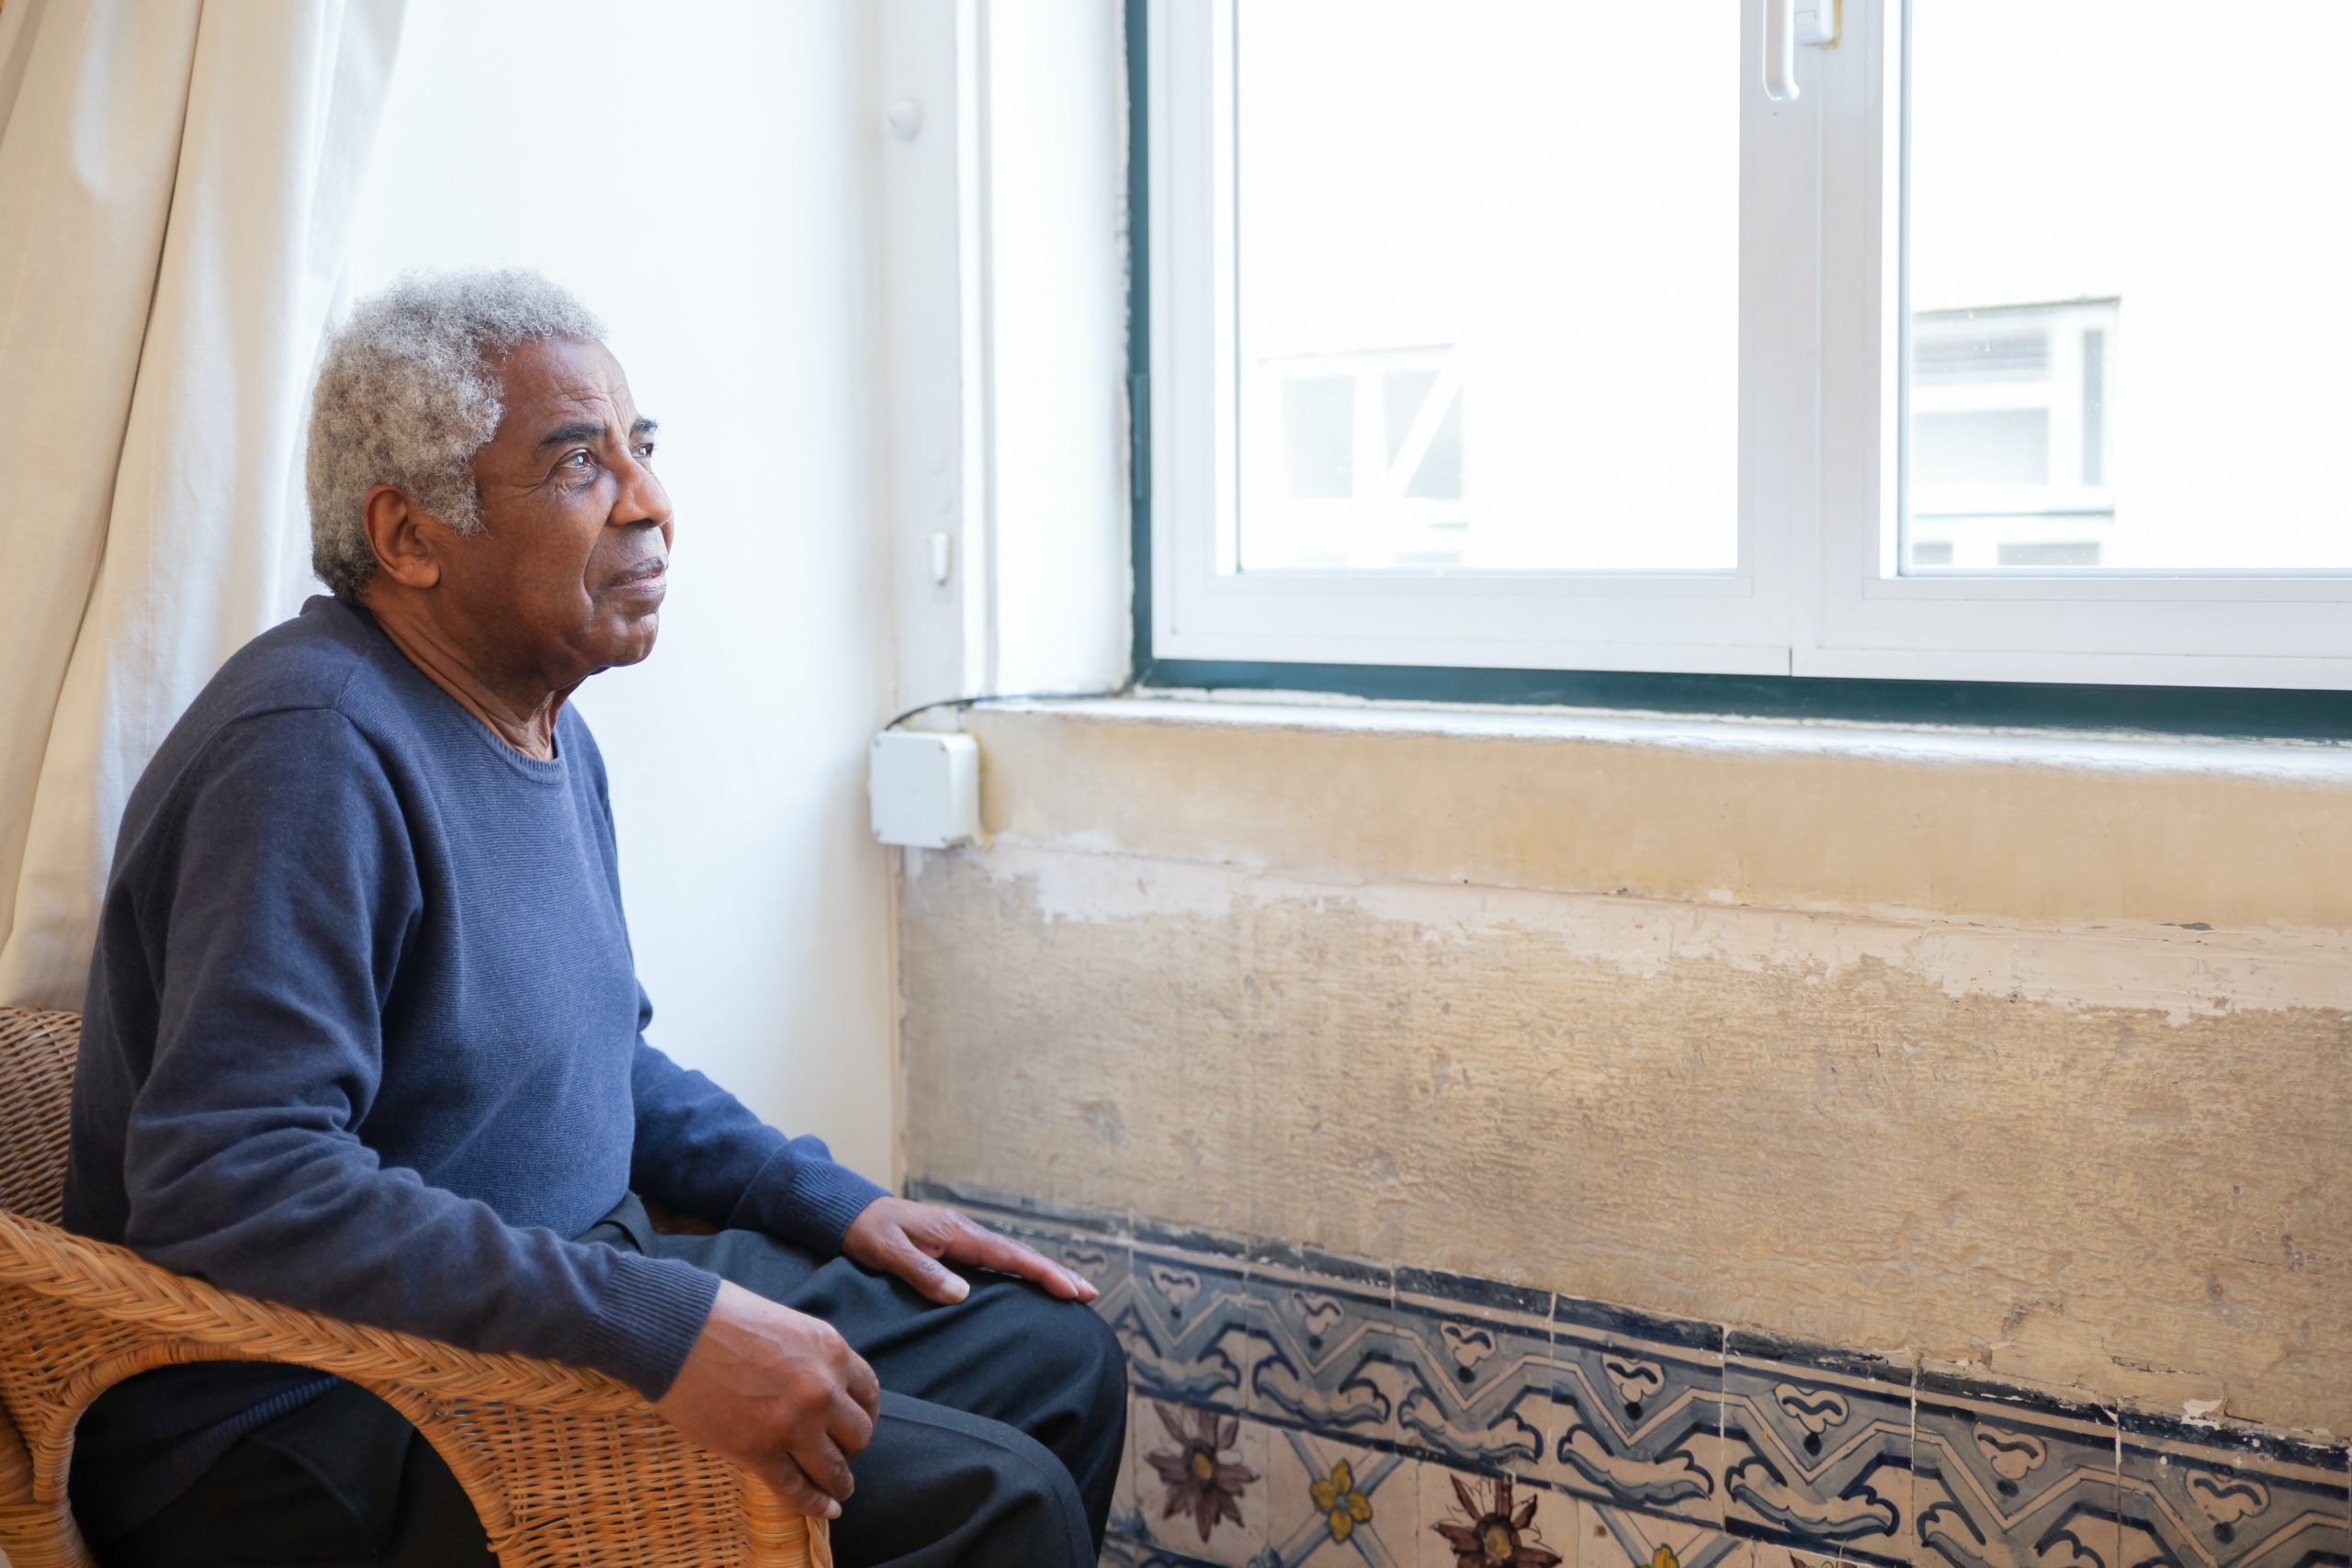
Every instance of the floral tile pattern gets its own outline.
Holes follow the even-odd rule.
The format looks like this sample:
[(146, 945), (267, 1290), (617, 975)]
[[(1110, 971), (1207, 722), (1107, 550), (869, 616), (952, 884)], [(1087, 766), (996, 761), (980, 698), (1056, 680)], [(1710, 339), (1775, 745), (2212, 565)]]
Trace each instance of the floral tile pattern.
[(1727, 1533), (1688, 1520), (1664, 1519), (1579, 1498), (1577, 1568), (1745, 1568), (1748, 1543)]
[(1962, 1383), (1937, 1374), (1921, 1374), (1913, 1447), (1913, 1560), (1931, 1568), (2120, 1568), (2117, 1427), (2104, 1411)]
[(1263, 1551), (1270, 1495), (1265, 1478), (1265, 1428), (1246, 1427), (1236, 1414), (1206, 1407), (1178, 1405), (1140, 1394), (1131, 1397), (1125, 1482), (1134, 1509), (1133, 1535), (1157, 1550), (1232, 1568), (1245, 1568)]
[(1128, 1353), (1131, 1385), (1136, 1390), (1175, 1402), (1205, 1404), (1238, 1413), (1246, 1407), (1250, 1372), (1256, 1359), (1247, 1290), (1238, 1259), (1211, 1261), (1197, 1256), (1138, 1246), (1132, 1252), (1130, 1288), (1112, 1320)]
[(1402, 1384), (1391, 1283), (1385, 1270), (1361, 1269), (1342, 1273), (1337, 1261), (1286, 1252), (1252, 1259), (1248, 1279), (1250, 1330), (1255, 1352), (1246, 1408), (1253, 1415), (1275, 1421), (1289, 1421), (1361, 1442), (1396, 1438)]
[(1574, 1498), (1510, 1477), (1464, 1472), (1429, 1462), (1419, 1467), (1420, 1552), (1418, 1568), (1576, 1568), (1577, 1506)]
[(1560, 1489), (1602, 1503), (1721, 1528), (1722, 1359), (1719, 1331), (1624, 1314), (1564, 1296), (1555, 1304), (1553, 1325), (1551, 1418), (1546, 1450), (1534, 1472)]
[(1786, 1545), (1833, 1544), (1843, 1558), (1901, 1564), (1911, 1559), (1912, 1368), (1863, 1358), (1818, 1353), (1770, 1340), (1735, 1337), (1724, 1368), (1724, 1514), (1727, 1529)]
[(1403, 1390), (1396, 1415), (1399, 1440), (1448, 1464), (1499, 1471), (1531, 1471), (1544, 1453), (1552, 1398), (1550, 1295), (1416, 1270), (1399, 1272), (1396, 1310), (1396, 1339)]
[(1102, 1561), (1118, 1568), (1275, 1568), (1366, 1563), (1377, 1568), (2352, 1568), (2352, 1481), (2345, 1445), (2103, 1410), (1948, 1374), (1510, 1286), (1050, 1209), (1015, 1195), (913, 1184), (920, 1195), (956, 1204), (1091, 1278), (1130, 1357), (1130, 1441)]
[(2120, 1468), (2122, 1568), (2339, 1568), (2352, 1562), (2352, 1496), (2348, 1496), (2346, 1451), (2288, 1439), (2124, 1416)]
[(1270, 1504), (1267, 1551), (1251, 1568), (1416, 1568), (1419, 1506), (1418, 1465), (1397, 1453), (1367, 1449), (1296, 1428), (1269, 1427), (1266, 1446)]

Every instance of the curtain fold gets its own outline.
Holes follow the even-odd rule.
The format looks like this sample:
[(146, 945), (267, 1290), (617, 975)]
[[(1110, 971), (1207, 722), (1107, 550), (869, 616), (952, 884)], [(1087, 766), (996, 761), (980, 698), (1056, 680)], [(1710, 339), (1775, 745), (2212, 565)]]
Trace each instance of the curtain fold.
[(15, 438), (0, 521), (17, 586), (0, 638), (0, 1003), (79, 1007), (103, 878), (126, 795), (169, 726), (228, 654), (296, 606), (309, 581), (300, 460), (307, 385), (338, 296), (351, 225), (398, 46), (405, 0), (313, 0), (299, 6), (215, 0), (9, 0), (0, 13), (0, 398)]

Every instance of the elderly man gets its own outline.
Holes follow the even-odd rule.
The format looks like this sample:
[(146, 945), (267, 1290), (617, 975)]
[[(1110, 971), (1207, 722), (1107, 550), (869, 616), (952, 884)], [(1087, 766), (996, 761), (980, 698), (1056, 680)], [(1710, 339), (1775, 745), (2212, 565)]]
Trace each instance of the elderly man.
[[(899, 1200), (834, 1162), (815, 1137), (788, 1138), (644, 1041), (651, 1009), (632, 971), (605, 767), (569, 696), (587, 677), (652, 651), (674, 529), (653, 439), (595, 320), (543, 278), (509, 271), (409, 281), (359, 308), (322, 364), (308, 458), (315, 568), (333, 591), (232, 658), (172, 731), (130, 799), (102, 910), (74, 1104), (67, 1224), (229, 1288), (481, 1349), (551, 1358), (604, 1371), (640, 1390), (682, 1432), (757, 1472), (804, 1511), (831, 1517), (842, 1563), (1080, 1563), (1098, 1551), (1124, 1429), (1123, 1362), (1083, 1280), (948, 1211)], [(76, 1513), (106, 1564), (487, 1562), (484, 1535), (445, 1466), (390, 1410), (355, 1387), (297, 1369), (227, 1363), (157, 1370), (108, 1391), (84, 1423), (72, 1484)], [(714, 1235), (656, 1235), (644, 1199), (718, 1226)]]

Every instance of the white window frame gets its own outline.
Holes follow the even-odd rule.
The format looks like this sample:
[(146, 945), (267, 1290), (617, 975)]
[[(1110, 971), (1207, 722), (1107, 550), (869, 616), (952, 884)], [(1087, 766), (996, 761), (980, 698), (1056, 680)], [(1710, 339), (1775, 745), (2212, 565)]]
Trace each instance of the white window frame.
[(1799, 98), (1775, 103), (1761, 88), (1764, 0), (1742, 4), (1738, 569), (1706, 574), (1238, 571), (1231, 63), (1235, 0), (1157, 1), (1147, 8), (1148, 216), (1151, 656), (1152, 660), (2338, 689), (2352, 687), (2352, 575), (2130, 574), (2095, 568), (1982, 576), (1958, 571), (1895, 575), (1901, 420), (1894, 395), (1903, 337), (1901, 170), (1902, 0), (1844, 0), (1837, 45), (1799, 50)]

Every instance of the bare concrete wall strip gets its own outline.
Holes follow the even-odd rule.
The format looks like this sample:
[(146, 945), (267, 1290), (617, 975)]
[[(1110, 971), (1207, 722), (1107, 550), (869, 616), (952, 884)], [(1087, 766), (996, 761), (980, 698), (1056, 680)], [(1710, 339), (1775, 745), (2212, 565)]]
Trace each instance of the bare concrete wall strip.
[[(1208, 726), (1179, 731), (1023, 714), (981, 719), (994, 848), (910, 862), (901, 910), (910, 1162), (914, 1173), (1463, 1274), (2177, 1408), (2195, 1399), (2271, 1427), (2352, 1431), (2352, 1089), (2340, 923), (2346, 790), (2323, 770), (2271, 773), (1696, 752), (1679, 772), (1606, 742), (1493, 738), (1448, 765), (1430, 736)], [(1972, 860), (1947, 830), (1955, 812), (2000, 835)], [(1828, 843), (1848, 830), (1879, 839), (1886, 865)], [(2114, 818), (2175, 834), (2128, 853)]]
[(1282, 712), (1168, 703), (1141, 710), (1105, 704), (1063, 711), (974, 711), (967, 719), (984, 751), (983, 817), (990, 831), (1020, 841), (1241, 866), (1334, 882), (1452, 883), (1810, 909), (1955, 914), (2028, 923), (2126, 921), (2239, 929), (2352, 930), (2352, 748), (1920, 735), (1857, 739), (1850, 731), (1727, 724), (1660, 727), (1626, 720), (1524, 721), (1494, 734), (1442, 729), (1424, 717), (1331, 715), (1289, 721)]

